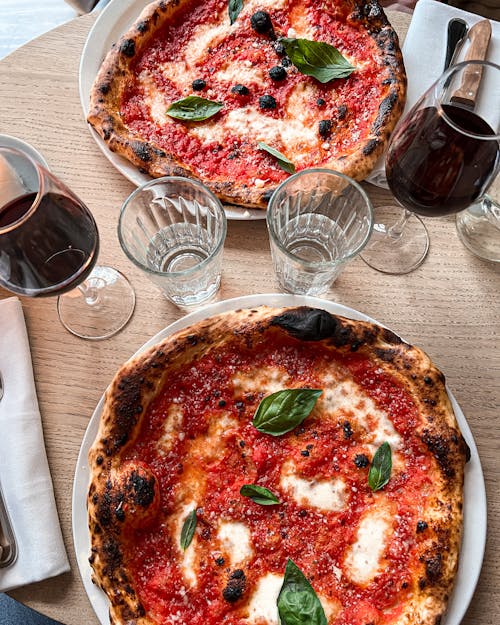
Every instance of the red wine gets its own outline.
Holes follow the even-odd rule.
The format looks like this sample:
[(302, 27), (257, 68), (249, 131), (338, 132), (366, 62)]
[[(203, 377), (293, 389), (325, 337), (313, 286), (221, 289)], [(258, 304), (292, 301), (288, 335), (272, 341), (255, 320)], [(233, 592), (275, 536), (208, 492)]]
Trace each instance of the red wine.
[[(433, 106), (419, 111), (397, 130), (387, 159), (386, 168), (387, 179), (392, 192), (400, 203), (410, 211), (426, 216), (440, 216), (458, 212), (468, 207), (485, 192), (496, 171), (499, 157), (499, 146), (497, 140), (478, 139), (465, 135), (451, 127)], [(490, 126), (480, 117), (468, 109), (452, 105), (443, 105), (444, 112), (455, 125), (467, 132), (479, 135), (495, 135)]]
[(98, 247), (98, 236), (96, 224), (90, 212), (73, 198), (58, 193), (48, 193), (43, 196), (37, 206), (31, 211), (37, 193), (31, 193), (15, 200), (0, 209), (0, 285), (15, 293), (32, 296), (51, 295), (68, 291), (83, 281), (92, 269), (97, 259)]

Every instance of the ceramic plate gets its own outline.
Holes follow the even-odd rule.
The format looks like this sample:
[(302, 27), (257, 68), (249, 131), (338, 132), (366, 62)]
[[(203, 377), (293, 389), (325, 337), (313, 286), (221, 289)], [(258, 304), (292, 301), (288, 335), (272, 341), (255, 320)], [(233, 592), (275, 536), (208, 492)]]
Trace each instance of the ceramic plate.
[[(102, 62), (112, 46), (119, 38), (133, 23), (150, 0), (112, 0), (100, 14), (89, 33), (81, 57), (79, 73), (79, 83), (80, 97), (85, 119), (88, 113), (91, 88)], [(122, 157), (112, 152), (93, 128), (89, 125), (90, 132), (103, 153), (114, 166), (119, 171), (131, 182), (137, 186), (139, 186), (152, 179), (149, 175), (140, 173), (138, 168)], [(227, 219), (238, 220), (260, 220), (265, 219), (266, 211), (259, 209), (248, 209), (225, 205)]]
[[(471, 601), (481, 570), (486, 539), (487, 519), (485, 485), (480, 461), (473, 437), (464, 415), (452, 394), (448, 392), (461, 431), (471, 451), (471, 460), (466, 464), (464, 495), (464, 526), (463, 541), (455, 587), (446, 615), (441, 625), (459, 625)], [(72, 516), (74, 545), (81, 576), (90, 601), (102, 625), (109, 625), (108, 600), (102, 591), (91, 582), (91, 570), (88, 560), (90, 545), (86, 507), (86, 499), (90, 475), (87, 461), (88, 451), (96, 436), (104, 399), (102, 396), (90, 421), (83, 439), (77, 464), (73, 488)], [(355, 310), (329, 301), (311, 297), (280, 294), (246, 296), (218, 302), (191, 313), (168, 326), (145, 343), (136, 353), (142, 352), (177, 331), (208, 317), (227, 311), (264, 305), (279, 307), (307, 305), (327, 310), (332, 313), (360, 320), (378, 322)]]

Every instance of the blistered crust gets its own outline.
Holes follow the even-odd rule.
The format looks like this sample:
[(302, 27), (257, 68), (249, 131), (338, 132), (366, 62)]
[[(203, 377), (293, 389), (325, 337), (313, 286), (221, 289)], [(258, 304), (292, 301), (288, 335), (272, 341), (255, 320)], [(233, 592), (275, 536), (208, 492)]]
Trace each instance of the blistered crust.
[(233, 311), (204, 320), (173, 335), (123, 365), (107, 390), (98, 433), (89, 453), (90, 481), (88, 503), (93, 579), (107, 594), (111, 604), (111, 623), (115, 625), (153, 625), (140, 602), (123, 561), (120, 543), (128, 527), (145, 527), (154, 523), (159, 510), (158, 482), (151, 468), (139, 461), (123, 463), (123, 456), (136, 437), (149, 405), (171, 375), (202, 356), (229, 344), (255, 350), (275, 333), (285, 333), (300, 341), (320, 344), (338, 352), (367, 354), (370, 360), (399, 381), (411, 396), (419, 411), (418, 433), (423, 447), (434, 460), (432, 472), (433, 493), (425, 510), (425, 522), (415, 530), (422, 535), (412, 565), (408, 602), (403, 606), (397, 625), (438, 625), (447, 605), (456, 575), (462, 528), (464, 466), (468, 456), (468, 449), (457, 424), (446, 390), (444, 376), (421, 350), (404, 342), (392, 332), (375, 324), (340, 317), (319, 309), (304, 307), (278, 309), (263, 307)]
[[(167, 175), (181, 176), (201, 180), (224, 202), (248, 207), (265, 209), (276, 185), (263, 181), (262, 186), (247, 185), (231, 178), (213, 179), (202, 178), (182, 160), (182, 155), (169, 153), (153, 142), (147, 140), (125, 125), (120, 114), (120, 106), (123, 94), (134, 81), (134, 74), (131, 68), (134, 59), (138, 58), (159, 29), (189, 0), (157, 0), (146, 7), (132, 27), (122, 36), (105, 58), (91, 90), (89, 111), (87, 120), (102, 138), (111, 151), (123, 156), (141, 171), (155, 178)], [(320, 161), (317, 166), (333, 169), (360, 181), (367, 177), (384, 151), (391, 133), (404, 108), (406, 96), (406, 75), (397, 35), (376, 0), (345, 0), (342, 4), (342, 12), (348, 7), (348, 22), (361, 30), (366, 30), (375, 42), (380, 54), (380, 65), (378, 69), (378, 79), (383, 88), (377, 115), (372, 119), (368, 135), (346, 154)], [(331, 1), (334, 13), (337, 2)]]

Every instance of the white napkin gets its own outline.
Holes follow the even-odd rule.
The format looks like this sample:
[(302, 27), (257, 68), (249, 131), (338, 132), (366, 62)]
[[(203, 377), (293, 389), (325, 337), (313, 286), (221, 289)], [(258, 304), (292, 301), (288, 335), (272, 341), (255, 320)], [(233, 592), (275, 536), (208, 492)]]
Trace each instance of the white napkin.
[[(486, 18), (444, 4), (435, 0), (419, 0), (416, 5), (406, 38), (402, 47), (402, 51), (408, 80), (407, 100), (403, 115), (407, 112), (443, 72), (446, 53), (447, 24), (449, 20), (455, 17), (462, 18), (470, 27), (477, 22)], [(493, 62), (500, 63), (500, 22), (490, 20), (492, 27), (492, 35), (488, 50), (487, 59)], [(383, 155), (378, 161), (366, 181), (380, 187), (387, 188)]]
[(21, 303), (16, 296), (0, 301), (0, 370), (3, 378), (4, 394), (0, 402), (0, 477), (4, 498), (11, 520), (16, 538), (18, 553), (17, 560), (9, 567), (0, 569), (0, 591), (5, 591), (66, 572), (70, 569), (61, 533), (46, 454), (33, 374), (29, 343)]

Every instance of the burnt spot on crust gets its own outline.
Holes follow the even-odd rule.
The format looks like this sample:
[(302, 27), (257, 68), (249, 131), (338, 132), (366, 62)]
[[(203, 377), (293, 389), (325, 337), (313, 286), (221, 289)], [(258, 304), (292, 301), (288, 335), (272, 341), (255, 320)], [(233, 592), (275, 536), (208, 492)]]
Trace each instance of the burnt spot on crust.
[(122, 54), (130, 58), (134, 56), (135, 54), (135, 43), (133, 39), (127, 39), (122, 42), (121, 41), (120, 47), (119, 49)]
[(380, 104), (377, 116), (371, 128), (371, 132), (378, 135), (380, 132), (380, 128), (384, 126), (385, 118), (390, 114), (392, 110), (396, 105), (398, 101), (398, 95), (396, 91), (391, 91), (387, 97)]
[(331, 337), (335, 334), (338, 323), (327, 311), (305, 307), (299, 307), (274, 318), (271, 325), (280, 327), (299, 340), (312, 341), (317, 341)]
[(368, 156), (374, 152), (378, 147), (380, 143), (378, 139), (370, 139), (364, 147), (362, 151), (362, 152), (364, 156)]
[(106, 81), (100, 83), (97, 88), (98, 92), (102, 94), (102, 95), (106, 95), (108, 94), (111, 87), (111, 83), (110, 81)]
[(150, 146), (147, 143), (139, 141), (131, 141), (130, 146), (135, 155), (143, 162), (150, 162), (153, 158)]
[(112, 433), (112, 446), (110, 440), (102, 440), (103, 447), (107, 447), (107, 454), (112, 453), (125, 445), (129, 438), (130, 432), (136, 424), (139, 416), (142, 412), (141, 399), (141, 387), (140, 380), (131, 376), (127, 376), (122, 379), (117, 386), (115, 415), (114, 426)]
[(144, 20), (140, 22), (139, 21), (136, 27), (138, 32), (142, 34), (146, 32), (149, 28), (149, 25), (147, 20)]
[(129, 493), (134, 503), (142, 507), (147, 507), (153, 502), (155, 491), (154, 487), (155, 485), (155, 479), (153, 476), (147, 477), (141, 474), (137, 471), (133, 471), (130, 475), (127, 482), (126, 487), (127, 492)]
[(122, 564), (122, 555), (119, 544), (115, 539), (109, 538), (103, 542), (102, 549), (105, 558), (106, 564), (106, 574), (113, 580), (113, 572), (117, 570)]
[(230, 576), (228, 581), (222, 593), (223, 597), (226, 601), (230, 603), (234, 603), (242, 597), (246, 587), (246, 577), (244, 571), (240, 569), (236, 569)]
[(423, 558), (425, 564), (426, 576), (428, 581), (434, 584), (439, 581), (442, 575), (443, 570), (442, 553), (438, 553), (428, 558)]
[(467, 458), (467, 451), (468, 447), (465, 442), (462, 436), (457, 434), (453, 429), (447, 437), (443, 434), (433, 434), (428, 430), (424, 430), (422, 434), (422, 440), (436, 459), (444, 475), (451, 480), (455, 477), (456, 473), (455, 468), (457, 453), (462, 454)]

